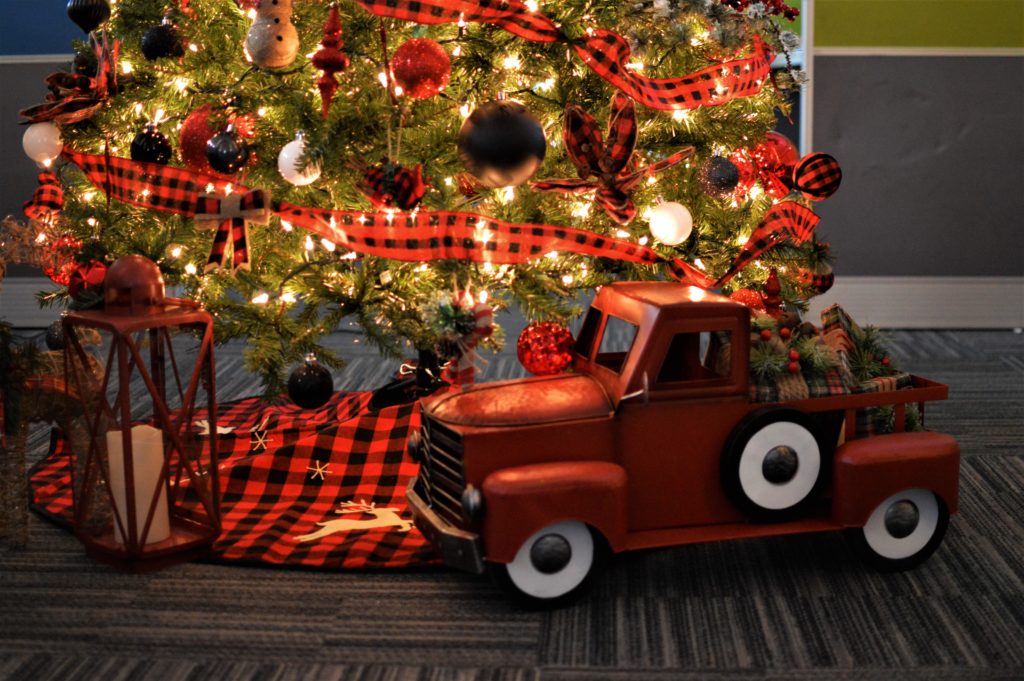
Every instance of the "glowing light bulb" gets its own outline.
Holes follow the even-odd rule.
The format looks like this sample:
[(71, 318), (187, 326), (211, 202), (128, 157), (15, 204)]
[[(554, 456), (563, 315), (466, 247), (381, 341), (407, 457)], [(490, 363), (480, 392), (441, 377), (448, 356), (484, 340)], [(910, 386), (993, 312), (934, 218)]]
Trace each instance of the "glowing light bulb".
[(329, 252), (334, 252), (336, 249), (336, 244), (333, 242), (325, 238), (321, 238), (321, 243), (325, 249)]
[(196, 265), (192, 263), (187, 263), (184, 269), (187, 275), (193, 276), (197, 273), (197, 269)]
[(270, 299), (269, 293), (261, 292), (252, 298), (251, 301), (253, 304), (260, 305), (264, 305), (268, 303)]
[(537, 12), (539, 8), (539, 3), (535, 0), (526, 0), (524, 3), (528, 10), (532, 12)]
[(518, 56), (514, 55), (508, 55), (503, 59), (502, 63), (504, 68), (510, 70), (518, 69), (521, 65), (521, 61)]
[(171, 257), (176, 259), (181, 257), (183, 251), (182, 247), (178, 246), (174, 246), (170, 251)]
[(283, 230), (287, 232), (289, 232), (293, 231), (293, 225), (289, 222), (285, 220), (281, 220), (281, 225)]
[(297, 299), (294, 293), (290, 292), (285, 292), (280, 296), (280, 300), (285, 303), (290, 304), (294, 304)]
[(130, 62), (126, 61), (121, 61), (121, 67), (122, 73), (125, 75), (131, 74), (133, 70), (133, 66)]
[(561, 281), (567, 286), (572, 284), (575, 280), (572, 274), (566, 274), (561, 277)]

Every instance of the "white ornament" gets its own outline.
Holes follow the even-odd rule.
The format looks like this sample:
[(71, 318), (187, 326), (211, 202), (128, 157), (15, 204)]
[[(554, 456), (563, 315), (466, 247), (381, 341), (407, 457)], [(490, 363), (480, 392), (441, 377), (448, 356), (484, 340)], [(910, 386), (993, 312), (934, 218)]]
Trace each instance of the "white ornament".
[(686, 207), (676, 202), (663, 202), (649, 210), (648, 219), (650, 231), (653, 237), (665, 245), (674, 246), (683, 242), (691, 235), (693, 224), (692, 215)]
[(299, 169), (299, 160), (305, 152), (305, 143), (302, 133), (298, 133), (293, 141), (285, 145), (279, 153), (278, 162), (278, 170), (287, 181), (296, 186), (304, 186), (310, 184), (318, 179), (322, 171), (318, 164), (309, 164), (304, 171)]
[(24, 150), (27, 156), (37, 163), (48, 167), (61, 153), (63, 146), (60, 130), (53, 122), (42, 122), (30, 125), (24, 134), (22, 142)]

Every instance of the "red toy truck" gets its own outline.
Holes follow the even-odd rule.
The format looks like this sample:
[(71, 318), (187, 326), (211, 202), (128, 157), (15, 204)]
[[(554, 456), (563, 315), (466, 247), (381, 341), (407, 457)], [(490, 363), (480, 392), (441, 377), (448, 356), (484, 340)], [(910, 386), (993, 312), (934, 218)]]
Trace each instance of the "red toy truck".
[[(708, 541), (845, 529), (870, 561), (884, 569), (907, 569), (923, 561), (939, 546), (958, 501), (959, 447), (950, 436), (929, 432), (903, 432), (907, 404), (917, 404), (923, 418), (924, 402), (947, 398), (947, 386), (914, 376), (910, 388), (886, 393), (863, 393), (770, 404), (752, 402), (748, 395), (750, 315), (747, 308), (721, 296), (674, 283), (613, 284), (600, 290), (575, 341), (574, 373), (485, 384), (424, 402), (422, 430), (410, 438), (410, 452), (422, 464), (419, 476), (409, 487), (408, 499), (416, 524), (449, 565), (480, 574), (489, 565), (502, 585), (527, 601), (551, 605), (582, 589), (604, 553)], [(895, 433), (854, 440), (857, 409), (894, 404)], [(710, 338), (730, 338), (731, 362), (705, 361)]]

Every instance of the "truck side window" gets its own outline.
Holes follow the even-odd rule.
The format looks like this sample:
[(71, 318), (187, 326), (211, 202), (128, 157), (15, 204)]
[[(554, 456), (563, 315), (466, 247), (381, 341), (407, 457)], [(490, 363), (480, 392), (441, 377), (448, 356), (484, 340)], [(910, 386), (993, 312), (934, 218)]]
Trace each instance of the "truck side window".
[(593, 347), (594, 339), (600, 324), (602, 314), (597, 308), (591, 307), (588, 312), (584, 320), (574, 346), (574, 351), (579, 355), (589, 358)]
[(714, 332), (700, 332), (678, 333), (673, 337), (658, 375), (657, 383), (671, 383), (685, 381), (723, 379), (729, 377), (728, 356), (725, 362), (720, 361), (722, 347), (729, 343), (730, 332), (718, 331)]
[(613, 315), (608, 315), (595, 362), (616, 372), (621, 372), (638, 331), (637, 326)]

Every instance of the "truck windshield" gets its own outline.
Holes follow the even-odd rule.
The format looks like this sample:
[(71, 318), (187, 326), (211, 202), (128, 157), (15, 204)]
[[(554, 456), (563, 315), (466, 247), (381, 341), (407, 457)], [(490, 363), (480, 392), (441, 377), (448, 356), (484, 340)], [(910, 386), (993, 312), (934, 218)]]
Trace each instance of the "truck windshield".
[(595, 359), (595, 363), (608, 368), (616, 372), (621, 373), (638, 331), (638, 326), (616, 316), (609, 314), (604, 328)]
[(600, 310), (591, 306), (586, 316), (575, 343), (574, 349), (577, 354), (585, 358), (589, 359), (593, 346), (594, 339), (600, 325), (602, 314)]

